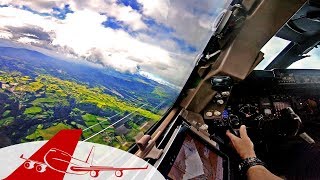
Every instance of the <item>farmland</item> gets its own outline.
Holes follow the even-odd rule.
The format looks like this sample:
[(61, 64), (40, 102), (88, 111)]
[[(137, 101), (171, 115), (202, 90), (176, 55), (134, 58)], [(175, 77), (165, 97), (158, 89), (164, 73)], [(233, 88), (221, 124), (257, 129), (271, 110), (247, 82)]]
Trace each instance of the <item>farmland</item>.
[[(82, 64), (77, 72), (73, 72), (69, 71), (62, 61), (56, 60), (54, 65), (47, 66), (44, 54), (41, 63), (39, 59), (31, 60), (25, 60), (21, 58), (10, 57), (7, 53), (4, 57), (0, 50), (0, 133), (5, 135), (11, 142), (11, 144), (41, 140), (47, 140), (51, 138), (58, 132), (63, 129), (83, 129), (81, 140), (113, 146), (122, 149), (127, 150), (134, 142), (134, 137), (140, 132), (145, 132), (153, 125), (160, 120), (163, 114), (170, 106), (175, 95), (174, 91), (162, 85), (135, 75), (125, 74), (114, 72), (108, 74), (104, 71), (105, 75), (100, 77), (95, 76), (88, 74), (86, 79), (78, 74), (84, 74), (88, 72), (102, 71), (98, 69), (83, 70)], [(106, 79), (119, 79), (117, 81), (109, 83)], [(65, 72), (61, 74), (61, 69)]]

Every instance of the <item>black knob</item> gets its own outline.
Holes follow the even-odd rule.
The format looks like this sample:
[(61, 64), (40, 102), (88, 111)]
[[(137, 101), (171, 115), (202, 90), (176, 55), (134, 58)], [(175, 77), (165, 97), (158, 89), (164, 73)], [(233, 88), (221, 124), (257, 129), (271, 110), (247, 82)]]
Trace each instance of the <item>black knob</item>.
[(211, 80), (212, 88), (217, 91), (225, 91), (230, 90), (233, 84), (233, 79), (232, 81), (231, 77), (227, 76), (214, 76)]
[(238, 117), (239, 116), (233, 115), (231, 115), (230, 118), (230, 124), (232, 127), (233, 128), (239, 128), (241, 124), (240, 125), (240, 121)]

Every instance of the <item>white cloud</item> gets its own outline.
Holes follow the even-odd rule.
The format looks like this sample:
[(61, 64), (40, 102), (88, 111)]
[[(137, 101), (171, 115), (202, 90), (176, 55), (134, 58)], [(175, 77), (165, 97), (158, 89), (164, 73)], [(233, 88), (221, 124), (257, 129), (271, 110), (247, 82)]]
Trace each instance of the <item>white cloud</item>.
[(160, 23), (165, 24), (170, 27), (174, 29), (176, 36), (182, 39), (191, 44), (199, 49), (203, 49), (208, 41), (208, 37), (212, 36), (211, 27), (215, 20), (218, 15), (223, 9), (227, 7), (226, 5), (230, 4), (230, 0), (213, 0), (209, 1), (189, 0), (139, 0), (137, 1), (143, 5), (143, 13), (147, 16), (149, 16), (155, 19)]
[(0, 27), (12, 26), (15, 27), (21, 27), (31, 25), (41, 27), (41, 26), (45, 26), (47, 30), (53, 30), (57, 22), (54, 18), (50, 17), (43, 17), (38, 15), (34, 15), (34, 14), (28, 11), (21, 10), (13, 7), (6, 7), (0, 9)]
[[(101, 24), (105, 18), (104, 15), (89, 11), (79, 11), (73, 14), (69, 14), (63, 23), (59, 24), (56, 33), (56, 37), (52, 43), (54, 45), (67, 46), (72, 48), (75, 52), (77, 54), (86, 58), (90, 58), (93, 53), (99, 53), (99, 57), (102, 58), (101, 62), (105, 65), (110, 65), (122, 71), (127, 70), (131, 72), (135, 71), (138, 64), (147, 65), (151, 65), (155, 63), (160, 63), (169, 64), (173, 61), (170, 57), (167, 51), (154, 45), (142, 42), (132, 37), (126, 32), (122, 30), (115, 30), (108, 28), (106, 28)], [(135, 60), (141, 61), (139, 63)]]
[(73, 1), (71, 0), (32, 0), (1, 0), (0, 3), (0, 5), (6, 5), (8, 4), (17, 5), (20, 7), (25, 6), (29, 7), (38, 12), (43, 13), (49, 13), (53, 12), (52, 7), (60, 7), (60, 8), (64, 7), (65, 4), (73, 4)]
[(142, 15), (137, 12), (130, 7), (121, 5), (112, 4), (109, 11), (105, 12), (111, 16), (113, 16), (117, 19), (126, 23), (130, 25), (133, 30), (138, 30), (147, 28), (146, 24), (142, 21)]
[(27, 44), (38, 43), (39, 45), (39, 41), (37, 40), (25, 37), (22, 37), (17, 40), (17, 41), (21, 43)]
[[(115, 30), (110, 28), (106, 28), (101, 24), (108, 16), (89, 10), (83, 10), (67, 15), (64, 20), (60, 20), (50, 17), (45, 17), (23, 10), (11, 7), (0, 8), (0, 27), (22, 28), (25, 27), (37, 27), (48, 33), (52, 34), (52, 42), (46, 46), (54, 51), (59, 51), (69, 57), (75, 57), (82, 58), (99, 63), (104, 65), (113, 67), (120, 71), (136, 72), (138, 65), (144, 71), (157, 74), (162, 78), (182, 86), (183, 79), (187, 78), (185, 75), (191, 71), (190, 66), (190, 61), (182, 61), (178, 55), (174, 54), (155, 44), (145, 42), (138, 38), (135, 38), (123, 30)], [(15, 41), (26, 44), (42, 43), (35, 36), (29, 33), (24, 33), (25, 37), (21, 37)], [(12, 36), (9, 31), (2, 30), (0, 34), (2, 38), (12, 39)], [(158, 43), (161, 41), (156, 41), (152, 43)], [(174, 69), (171, 67), (178, 67), (180, 68)], [(168, 43), (174, 43), (166, 41)]]
[(108, 14), (106, 15), (114, 17), (118, 20), (123, 21), (126, 25), (130, 25), (130, 27), (134, 30), (138, 30), (147, 28), (146, 24), (142, 21), (142, 15), (135, 10), (128, 6), (121, 5), (116, 3), (116, 0), (111, 0), (107, 1), (103, 0), (88, 0), (84, 1), (74, 1), (70, 3), (72, 8), (76, 10), (81, 10), (88, 9), (96, 12)]
[[(201, 52), (212, 33), (211, 31), (211, 24), (222, 6), (227, 1), (216, 0), (199, 2), (195, 0), (137, 0), (143, 4), (142, 12), (137, 11), (128, 6), (117, 4), (115, 0), (88, 0), (84, 1), (68, 0), (63, 1), (61, 0), (54, 1), (48, 0), (2, 0), (0, 4), (11, 4), (16, 6), (0, 8), (0, 37), (25, 44), (34, 45), (37, 50), (41, 47), (47, 49), (42, 51), (47, 53), (48, 49), (55, 53), (62, 54), (66, 57), (84, 59), (107, 66), (111, 66), (120, 71), (136, 72), (138, 68), (145, 73), (157, 74), (154, 79), (162, 78), (181, 87), (189, 75), (193, 68), (196, 55)], [(144, 23), (143, 18), (149, 18), (153, 18), (159, 23), (163, 23), (168, 27), (173, 29), (173, 35), (177, 38), (183, 40), (188, 44), (197, 48), (198, 52), (190, 54), (181, 50), (181, 45), (173, 40), (164, 32), (158, 31), (158, 29), (149, 27)], [(42, 16), (21, 9), (22, 6), (27, 6), (38, 12), (45, 13), (53, 13), (52, 7), (58, 7), (63, 8), (67, 3), (74, 12), (67, 14), (65, 19), (61, 20), (50, 16)], [(110, 17), (115, 17), (117, 21), (121, 21), (131, 29), (138, 32), (137, 36), (133, 36), (121, 29), (116, 30), (104, 27), (101, 23), (105, 21)], [(145, 33), (145, 30), (152, 31), (152, 35)], [(40, 35), (47, 36), (44, 41)], [(38, 34), (29, 33), (37, 30)], [(26, 32), (27, 27), (33, 27)]]
[(170, 2), (169, 0), (136, 0), (143, 5), (143, 10), (144, 14), (149, 15), (147, 16), (155, 17), (161, 22), (164, 20), (168, 19), (169, 10)]
[(54, 0), (56, 1), (48, 0), (5, 0), (0, 2), (1, 5), (8, 4), (16, 5), (20, 7), (26, 6), (38, 12), (43, 13), (54, 13), (52, 7), (57, 7), (62, 8), (66, 5), (70, 5), (71, 9), (76, 11), (83, 10), (89, 10), (101, 13), (105, 13), (109, 16), (112, 16), (128, 25), (134, 30), (138, 30), (147, 28), (146, 24), (142, 20), (142, 15), (135, 10), (128, 6), (120, 5), (122, 4), (117, 4), (115, 0), (111, 0), (107, 1), (103, 0), (87, 0), (83, 1), (73, 0)]
[(183, 88), (178, 86), (177, 86), (166, 81), (165, 81), (161, 78), (160, 78), (153, 74), (147, 72), (141, 71), (138, 73), (143, 76), (153, 80), (160, 83), (161, 84), (166, 85), (170, 87), (175, 89), (180, 90)]
[(0, 29), (0, 38), (9, 39), (13, 37), (12, 33), (5, 31), (1, 31)]

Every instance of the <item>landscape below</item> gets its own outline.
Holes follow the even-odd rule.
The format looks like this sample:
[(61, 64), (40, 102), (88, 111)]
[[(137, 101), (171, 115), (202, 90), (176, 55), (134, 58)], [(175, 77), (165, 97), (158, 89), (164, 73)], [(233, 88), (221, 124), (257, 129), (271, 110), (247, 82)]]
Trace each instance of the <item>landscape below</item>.
[(3, 146), (39, 140), (47, 140), (54, 136), (57, 132), (63, 129), (83, 129), (82, 140), (108, 145), (126, 150), (135, 142), (135, 137), (138, 133), (145, 132), (161, 119), (164, 113), (170, 108), (178, 94), (178, 90), (156, 82), (137, 74), (123, 73), (107, 68), (102, 68), (56, 59), (35, 51), (5, 47), (0, 47), (0, 141), (5, 141), (9, 143)]

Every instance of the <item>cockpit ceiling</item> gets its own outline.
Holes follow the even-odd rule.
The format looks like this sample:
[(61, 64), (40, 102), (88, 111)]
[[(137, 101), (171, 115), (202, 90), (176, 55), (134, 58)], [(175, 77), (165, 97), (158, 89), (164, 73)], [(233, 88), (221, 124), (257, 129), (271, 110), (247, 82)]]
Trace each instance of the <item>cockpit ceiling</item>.
[(320, 1), (310, 1), (303, 6), (286, 24), (277, 34), (278, 37), (297, 43), (303, 43), (305, 40), (317, 35), (320, 33)]

